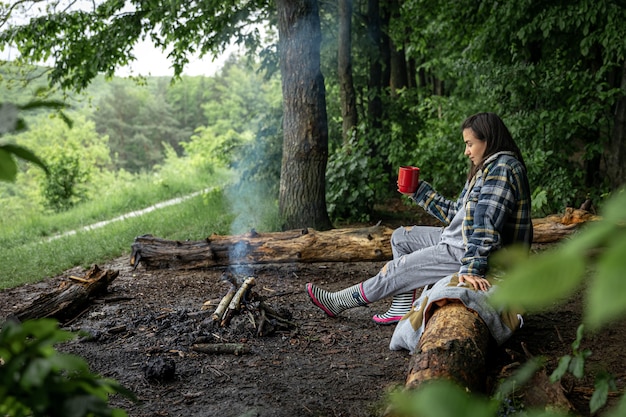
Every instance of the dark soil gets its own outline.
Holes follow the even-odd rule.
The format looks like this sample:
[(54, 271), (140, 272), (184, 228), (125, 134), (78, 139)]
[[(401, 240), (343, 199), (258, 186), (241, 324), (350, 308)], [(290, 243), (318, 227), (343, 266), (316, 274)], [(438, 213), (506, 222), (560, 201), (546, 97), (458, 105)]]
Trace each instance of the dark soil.
[[(407, 352), (389, 351), (388, 346), (394, 326), (379, 326), (371, 320), (372, 314), (386, 310), (389, 300), (380, 301), (363, 308), (352, 309), (333, 319), (327, 317), (310, 302), (304, 291), (304, 284), (310, 281), (332, 290), (341, 289), (374, 275), (383, 263), (301, 264), (257, 266), (245, 272), (256, 277), (255, 294), (298, 326), (291, 329), (279, 328), (267, 335), (257, 336), (248, 314), (237, 315), (227, 328), (210, 326), (211, 308), (203, 310), (203, 304), (209, 300), (214, 305), (226, 293), (228, 286), (221, 278), (224, 270), (146, 270), (141, 266), (133, 271), (126, 256), (98, 265), (104, 269), (118, 270), (120, 274), (109, 287), (108, 293), (94, 300), (82, 314), (63, 325), (67, 329), (87, 331), (92, 337), (81, 337), (58, 348), (85, 358), (94, 372), (115, 379), (137, 394), (140, 402), (133, 403), (123, 398), (112, 397), (111, 404), (124, 409), (132, 416), (380, 416), (385, 408), (385, 396), (390, 389), (403, 384), (411, 357)], [(581, 318), (582, 295), (578, 294), (546, 313), (525, 316), (524, 327), (491, 358), (489, 370), (492, 375), (524, 355), (523, 344), (529, 352), (546, 357), (548, 373), (554, 368), (559, 357), (569, 353)], [(605, 370), (616, 376), (618, 390), (623, 391), (626, 374), (626, 354), (622, 346), (626, 337), (626, 322), (620, 322), (584, 339), (583, 347), (593, 351), (587, 362), (587, 376), (582, 380), (564, 379), (567, 396), (580, 415), (589, 415), (588, 403), (593, 389), (593, 375)], [(71, 275), (82, 276), (87, 271), (76, 267), (58, 277), (0, 292), (0, 318), (27, 305), (39, 295), (54, 289)], [(202, 337), (207, 341), (243, 343), (251, 351), (240, 354), (206, 354), (192, 350), (193, 343)], [(401, 219), (389, 219), (388, 224), (395, 227)], [(610, 394), (609, 403), (615, 403), (618, 394)]]

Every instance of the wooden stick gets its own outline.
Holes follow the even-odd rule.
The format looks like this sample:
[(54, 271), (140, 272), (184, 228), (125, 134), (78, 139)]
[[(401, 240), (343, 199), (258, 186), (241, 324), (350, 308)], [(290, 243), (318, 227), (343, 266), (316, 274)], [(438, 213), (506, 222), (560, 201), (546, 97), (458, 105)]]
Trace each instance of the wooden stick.
[(245, 354), (250, 352), (250, 347), (244, 344), (240, 343), (204, 343), (202, 344), (195, 344), (192, 346), (192, 350), (203, 353), (212, 354), (232, 354), (236, 355)]
[(227, 309), (221, 322), (221, 326), (224, 327), (228, 325), (231, 319), (234, 314), (239, 308), (242, 299), (247, 290), (251, 287), (255, 285), (255, 277), (247, 277), (244, 281), (235, 294), (231, 300)]
[(221, 321), (225, 311), (227, 307), (236, 293), (237, 289), (232, 283), (229, 290), (219, 303), (215, 311), (212, 316), (213, 321)]

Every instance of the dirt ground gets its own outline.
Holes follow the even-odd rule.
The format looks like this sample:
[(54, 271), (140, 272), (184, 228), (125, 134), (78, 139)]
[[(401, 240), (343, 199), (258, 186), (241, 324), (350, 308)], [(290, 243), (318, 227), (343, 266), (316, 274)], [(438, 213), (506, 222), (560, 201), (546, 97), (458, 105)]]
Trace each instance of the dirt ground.
[[(107, 293), (95, 299), (82, 314), (64, 325), (67, 329), (87, 331), (92, 337), (81, 337), (58, 348), (63, 351), (79, 355), (87, 360), (94, 372), (115, 379), (134, 392), (141, 401), (133, 403), (123, 398), (112, 398), (111, 404), (124, 409), (133, 417), (164, 416), (380, 416), (385, 408), (385, 395), (392, 388), (403, 384), (411, 357), (407, 352), (389, 351), (388, 346), (394, 327), (374, 324), (371, 315), (387, 310), (389, 299), (346, 311), (336, 319), (328, 318), (310, 302), (304, 291), (304, 284), (310, 281), (332, 290), (340, 289), (371, 276), (383, 265), (379, 262), (330, 264), (282, 264), (257, 266), (245, 272), (257, 279), (253, 292), (297, 327), (282, 328), (263, 336), (257, 335), (248, 314), (237, 315), (227, 328), (211, 326), (211, 309), (202, 310), (203, 303), (211, 300), (214, 305), (226, 292), (229, 286), (221, 279), (224, 269), (190, 271), (130, 268), (128, 255), (99, 265), (103, 269), (117, 270), (120, 274), (109, 287)], [(524, 355), (522, 345), (534, 355), (543, 355), (547, 360), (547, 371), (551, 372), (560, 356), (569, 353), (581, 318), (581, 295), (577, 295), (547, 312), (525, 316), (525, 326), (490, 358), (489, 371), (493, 375)], [(593, 351), (587, 362), (588, 377), (582, 380), (565, 379), (563, 383), (568, 398), (575, 407), (578, 415), (589, 416), (588, 402), (593, 389), (593, 374), (605, 370), (615, 376), (619, 391), (623, 392), (626, 375), (626, 355), (622, 344), (626, 338), (626, 322), (619, 322), (597, 334), (586, 337), (582, 346)], [(55, 288), (71, 275), (80, 276), (87, 271), (75, 267), (58, 277), (0, 292), (0, 318), (27, 305), (39, 295)], [(250, 351), (240, 354), (207, 354), (191, 350), (197, 340), (243, 343)], [(611, 393), (609, 403), (614, 404), (619, 394)]]

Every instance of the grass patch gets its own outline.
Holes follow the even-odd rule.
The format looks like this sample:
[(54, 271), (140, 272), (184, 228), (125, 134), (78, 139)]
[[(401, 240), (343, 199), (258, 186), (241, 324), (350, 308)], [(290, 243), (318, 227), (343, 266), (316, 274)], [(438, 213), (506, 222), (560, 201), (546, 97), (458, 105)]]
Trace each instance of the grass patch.
[[(162, 208), (145, 214), (139, 217), (134, 217), (115, 222), (94, 230), (79, 231), (75, 234), (51, 240), (46, 239), (15, 246), (3, 251), (3, 261), (0, 265), (0, 288), (8, 288), (58, 275), (64, 271), (78, 265), (88, 268), (93, 264), (101, 263), (114, 258), (128, 254), (130, 263), (130, 249), (135, 237), (145, 234), (151, 234), (162, 238), (180, 240), (200, 240), (214, 233), (221, 234), (233, 234), (233, 226), (236, 219), (241, 217), (237, 206), (233, 206), (233, 200), (226, 195), (232, 194), (232, 188), (225, 190), (218, 188), (175, 205)], [(251, 227), (261, 231), (271, 231), (277, 225), (275, 203), (269, 202), (266, 196), (257, 196), (259, 204), (254, 205), (257, 209), (255, 215), (249, 218), (249, 222), (254, 223)], [(249, 201), (245, 206), (250, 206)]]
[(183, 178), (165, 179), (160, 176), (147, 174), (123, 178), (119, 178), (110, 185), (99, 187), (98, 192), (92, 199), (68, 211), (60, 213), (36, 213), (26, 212), (21, 216), (14, 216), (0, 220), (0, 247), (6, 250), (14, 248), (18, 248), (67, 231), (79, 229), (97, 222), (114, 218), (132, 211), (145, 208), (162, 201), (186, 195), (208, 187), (222, 186), (230, 180), (230, 173), (222, 170), (209, 175), (200, 173)]

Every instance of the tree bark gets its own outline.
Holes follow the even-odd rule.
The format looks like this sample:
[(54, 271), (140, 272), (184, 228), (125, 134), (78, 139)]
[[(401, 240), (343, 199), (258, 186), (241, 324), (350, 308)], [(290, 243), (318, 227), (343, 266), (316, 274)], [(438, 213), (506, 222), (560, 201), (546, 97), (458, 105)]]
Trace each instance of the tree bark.
[[(394, 229), (384, 226), (373, 226), (364, 228), (352, 228), (317, 231), (313, 229), (292, 230), (283, 232), (261, 233), (251, 232), (246, 234), (229, 236), (213, 235), (206, 239), (198, 241), (175, 241), (163, 239), (148, 235), (137, 237), (131, 247), (132, 251), (130, 263), (136, 268), (141, 262), (146, 268), (169, 268), (192, 269), (239, 265), (278, 263), (294, 263), (386, 261), (393, 258), (389, 242)], [(554, 215), (539, 219), (534, 219), (534, 243), (549, 243), (558, 241), (577, 231), (580, 224), (598, 219), (587, 211), (568, 208), (563, 215)]]
[(473, 392), (484, 392), (486, 376), (486, 357), (489, 346), (492, 341), (488, 328), (478, 314), (468, 309), (461, 302), (452, 302), (436, 309), (428, 321), (418, 346), (410, 361), (409, 370), (405, 384), (407, 388), (416, 388), (426, 381), (438, 379), (448, 379)]
[(69, 282), (63, 282), (59, 288), (53, 292), (41, 295), (29, 305), (13, 313), (10, 317), (23, 321), (31, 319), (46, 318), (55, 318), (61, 322), (74, 318), (79, 313), (85, 308), (91, 298), (105, 292), (109, 284), (119, 275), (119, 271), (109, 270), (102, 270), (95, 264), (86, 274), (84, 277), (71, 277)]
[(317, 0), (300, 0), (296, 1), (278, 0), (277, 5), (283, 99), (283, 123), (284, 135), (279, 196), (279, 211), (284, 223), (283, 230), (310, 227), (320, 230), (329, 230), (332, 226), (326, 209), (325, 184), (325, 176), (328, 154), (328, 132), (324, 81), (320, 67), (320, 55), (321, 33)]
[(338, 74), (341, 104), (342, 124), (342, 135), (344, 146), (348, 144), (357, 125), (358, 119), (356, 104), (356, 95), (354, 87), (352, 71), (352, 40), (351, 36), (352, 10), (352, 0), (339, 0), (339, 25), (338, 48)]
[(166, 267), (170, 268), (191, 269), (245, 264), (334, 262), (381, 261), (392, 258), (389, 240), (393, 230), (382, 225), (359, 229), (337, 229), (321, 232), (310, 229), (258, 234), (252, 233), (243, 235), (227, 236), (214, 235), (202, 241), (172, 241), (161, 239), (148, 235), (136, 238), (132, 246), (131, 264), (135, 267), (142, 262), (147, 268)]

